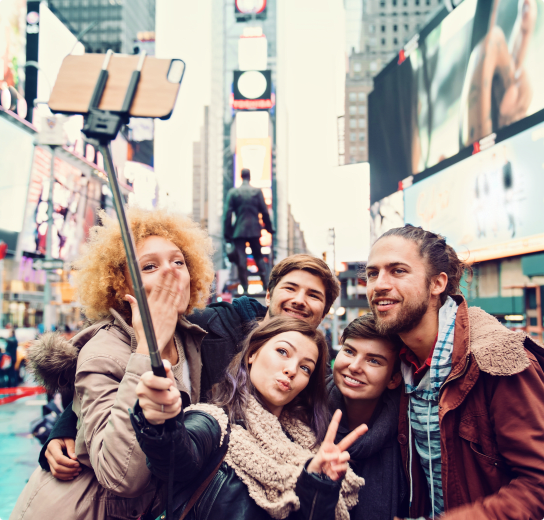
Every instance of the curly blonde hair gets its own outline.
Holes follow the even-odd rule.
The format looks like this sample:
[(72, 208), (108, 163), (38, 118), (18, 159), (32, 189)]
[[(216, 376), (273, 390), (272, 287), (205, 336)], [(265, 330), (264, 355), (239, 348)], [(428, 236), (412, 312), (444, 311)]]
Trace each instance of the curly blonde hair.
[[(108, 316), (112, 307), (130, 322), (131, 318), (130, 306), (123, 298), (130, 290), (130, 276), (126, 267), (126, 257), (118, 221), (109, 217), (102, 209), (98, 215), (102, 225), (92, 227), (82, 256), (72, 264), (77, 271), (75, 282), (78, 299), (87, 318), (92, 322)], [(159, 236), (171, 241), (182, 250), (190, 276), (190, 298), (186, 314), (191, 313), (194, 308), (204, 308), (210, 295), (210, 289), (214, 276), (214, 271), (211, 256), (213, 251), (211, 240), (203, 229), (189, 218), (163, 210), (146, 210), (136, 207), (132, 207), (127, 210), (127, 218), (133, 234), (136, 246), (148, 236)]]

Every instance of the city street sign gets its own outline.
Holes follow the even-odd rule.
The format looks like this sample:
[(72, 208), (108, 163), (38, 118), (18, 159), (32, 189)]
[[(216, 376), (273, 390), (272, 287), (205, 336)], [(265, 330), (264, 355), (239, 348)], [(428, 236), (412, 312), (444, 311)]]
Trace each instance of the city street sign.
[(61, 276), (55, 272), (48, 272), (47, 274), (47, 278), (49, 282), (60, 282), (61, 280)]
[(32, 266), (34, 270), (50, 270), (63, 269), (64, 263), (63, 259), (44, 259), (38, 258), (40, 259), (34, 259)]

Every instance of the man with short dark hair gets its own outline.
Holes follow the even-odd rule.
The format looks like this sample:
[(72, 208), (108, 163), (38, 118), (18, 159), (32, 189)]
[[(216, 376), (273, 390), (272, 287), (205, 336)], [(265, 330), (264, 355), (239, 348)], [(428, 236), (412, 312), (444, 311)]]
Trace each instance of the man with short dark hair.
[[(208, 333), (201, 343), (201, 355), (202, 363), (200, 400), (206, 402), (208, 390), (222, 377), (227, 366), (238, 351), (238, 347), (256, 320), (265, 320), (280, 315), (294, 317), (306, 321), (316, 329), (329, 311), (340, 292), (339, 282), (325, 262), (318, 258), (308, 255), (301, 254), (288, 257), (275, 265), (271, 272), (269, 287), (266, 297), (266, 308), (255, 299), (243, 296), (232, 303), (222, 302), (209, 305), (205, 309), (186, 316), (189, 321), (203, 328)], [(39, 460), (41, 467), (46, 470), (51, 469), (54, 476), (63, 480), (70, 480), (77, 475), (79, 468), (74, 451), (73, 442), (77, 432), (77, 418), (69, 406), (60, 417), (47, 442), (42, 449)], [(63, 455), (63, 449), (68, 452), (69, 458)]]
[(386, 232), (373, 244), (366, 269), (368, 299), (376, 321), (376, 328), (380, 334), (398, 334), (406, 346), (400, 352), (405, 389), (401, 402), (398, 437), (410, 488), (410, 515), (445, 519), (539, 520), (544, 516), (544, 374), (540, 364), (544, 362), (544, 349), (525, 334), (511, 332), (480, 308), (469, 308), (460, 293), (460, 280), (469, 266), (465, 265), (441, 236), (409, 225)]

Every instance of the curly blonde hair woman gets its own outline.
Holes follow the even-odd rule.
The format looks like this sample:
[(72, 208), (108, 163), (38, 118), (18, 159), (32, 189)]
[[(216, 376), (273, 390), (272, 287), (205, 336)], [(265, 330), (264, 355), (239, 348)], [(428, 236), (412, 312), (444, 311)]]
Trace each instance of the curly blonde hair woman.
[[(52, 392), (61, 385), (73, 391), (73, 410), (78, 417), (78, 428), (73, 459), (76, 470), (59, 481), (50, 473), (37, 468), (21, 495), (10, 518), (44, 518), (88, 520), (116, 518), (135, 518), (160, 512), (161, 495), (156, 480), (147, 468), (145, 456), (139, 447), (127, 413), (136, 400), (136, 389), (140, 376), (151, 368), (148, 347), (141, 333), (141, 321), (134, 297), (118, 223), (102, 212), (100, 216), (102, 226), (94, 227), (81, 257), (74, 263), (79, 302), (91, 324), (69, 342), (55, 334), (44, 335), (32, 348), (30, 356), (37, 378)], [(134, 236), (139, 269), (147, 296), (159, 349), (163, 358), (168, 361), (180, 397), (177, 405), (186, 405), (200, 401), (202, 363), (201, 344), (206, 332), (185, 318), (193, 309), (206, 306), (214, 273), (211, 259), (212, 247), (205, 231), (188, 218), (162, 210), (153, 211), (132, 208), (126, 213)]]
[[(78, 291), (78, 300), (81, 304), (87, 318), (92, 321), (104, 318), (110, 314), (109, 308), (114, 308), (124, 317), (130, 317), (130, 306), (124, 296), (131, 291), (131, 283), (126, 264), (126, 257), (118, 222), (108, 217), (104, 211), (100, 211), (99, 216), (102, 226), (96, 226), (91, 229), (88, 243), (82, 257), (73, 264), (78, 273), (75, 281)], [(204, 308), (210, 295), (210, 287), (214, 276), (214, 272), (210, 257), (212, 251), (211, 242), (199, 225), (188, 218), (162, 210), (149, 211), (133, 207), (127, 210), (127, 215), (133, 234), (136, 246), (149, 236), (161, 237), (174, 243), (183, 253), (191, 279), (190, 301), (185, 314), (191, 313), (194, 308)]]

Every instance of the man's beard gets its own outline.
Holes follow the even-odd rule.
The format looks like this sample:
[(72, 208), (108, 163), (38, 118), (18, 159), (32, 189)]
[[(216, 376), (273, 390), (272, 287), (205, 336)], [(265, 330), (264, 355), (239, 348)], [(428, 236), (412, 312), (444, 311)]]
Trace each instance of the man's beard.
[(429, 293), (421, 301), (410, 303), (403, 302), (399, 315), (395, 320), (384, 320), (379, 314), (377, 305), (372, 305), (371, 308), (375, 317), (376, 329), (379, 334), (384, 336), (402, 333), (410, 331), (418, 325), (427, 311), (429, 304)]

